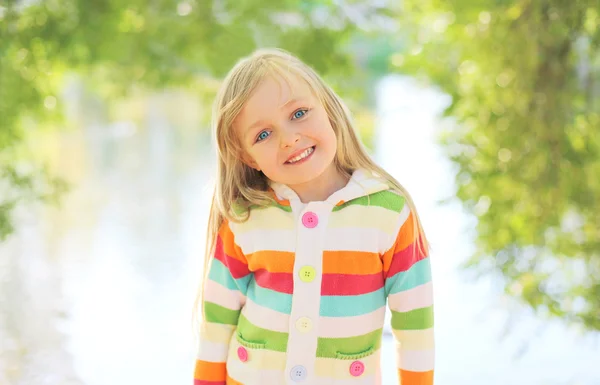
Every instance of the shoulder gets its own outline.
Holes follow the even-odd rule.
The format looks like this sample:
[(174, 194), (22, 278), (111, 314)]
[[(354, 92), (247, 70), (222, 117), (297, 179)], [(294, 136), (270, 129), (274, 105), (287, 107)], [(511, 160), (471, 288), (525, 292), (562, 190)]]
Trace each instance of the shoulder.
[(348, 202), (343, 203), (340, 207), (340, 209), (348, 206), (357, 205), (375, 209), (379, 211), (383, 210), (388, 211), (393, 214), (394, 213), (399, 214), (408, 208), (406, 197), (400, 193), (391, 188), (387, 188), (380, 191), (374, 192)]
[(391, 188), (378, 192), (371, 195), (372, 199), (377, 202), (377, 204), (386, 209), (395, 212), (400, 213), (408, 208), (407, 201), (405, 196), (399, 192)]
[(383, 226), (385, 223), (385, 228), (386, 238), (384, 250), (393, 247), (400, 233), (405, 231), (406, 227), (411, 225), (412, 221), (410, 198), (406, 196), (401, 192), (393, 188), (390, 188), (374, 193), (368, 196), (370, 200), (369, 206), (374, 208), (377, 212), (378, 226)]

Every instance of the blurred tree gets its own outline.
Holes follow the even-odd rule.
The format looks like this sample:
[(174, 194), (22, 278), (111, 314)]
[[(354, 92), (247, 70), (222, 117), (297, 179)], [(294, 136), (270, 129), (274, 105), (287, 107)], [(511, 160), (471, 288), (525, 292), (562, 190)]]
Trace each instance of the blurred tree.
[(466, 265), (481, 273), (499, 273), (504, 278), (506, 294), (524, 301), (541, 315), (559, 318), (590, 330), (600, 330), (600, 7), (600, 0), (525, 0), (513, 1), (485, 0), (475, 1), (405, 0), (402, 23), (410, 33), (410, 52), (396, 54), (393, 61), (400, 71), (428, 78), (451, 96), (453, 101), (446, 112), (454, 127), (442, 137), (447, 153), (457, 167), (457, 196), (468, 211), (478, 217), (476, 241), (479, 249)]
[[(23, 146), (25, 136), (37, 132), (44, 127), (43, 123), (61, 118), (62, 108), (60, 94), (65, 74), (73, 72), (80, 74), (85, 82), (107, 98), (126, 94), (133, 86), (142, 85), (149, 89), (175, 86), (191, 88), (201, 94), (212, 96), (215, 90), (215, 79), (225, 74), (238, 59), (260, 46), (277, 46), (293, 52), (311, 65), (342, 93), (357, 98), (364, 92), (365, 78), (355, 71), (357, 55), (348, 48), (349, 39), (359, 30), (374, 33), (382, 22), (395, 23), (388, 10), (371, 5), (369, 1), (354, 1), (341, 7), (328, 0), (255, 0), (233, 1), (198, 0), (137, 0), (127, 1), (105, 0), (46, 0), (28, 1), (0, 0), (0, 241), (12, 231), (11, 214), (19, 202), (25, 199), (55, 198), (65, 187), (49, 175)], [(359, 112), (358, 121), (364, 120), (369, 115)]]

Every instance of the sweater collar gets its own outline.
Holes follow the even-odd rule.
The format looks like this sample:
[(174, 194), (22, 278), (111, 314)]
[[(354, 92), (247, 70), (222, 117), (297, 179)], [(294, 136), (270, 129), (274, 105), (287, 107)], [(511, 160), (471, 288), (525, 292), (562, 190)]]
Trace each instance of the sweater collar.
[[(362, 169), (354, 171), (346, 186), (337, 191), (324, 201), (332, 206), (338, 206), (355, 199), (373, 194), (377, 192), (388, 190), (390, 187), (384, 179), (375, 175), (369, 171)], [(299, 203), (300, 199), (294, 190), (288, 186), (280, 183), (271, 181), (270, 185), (276, 196), (277, 201), (281, 204), (292, 202)]]

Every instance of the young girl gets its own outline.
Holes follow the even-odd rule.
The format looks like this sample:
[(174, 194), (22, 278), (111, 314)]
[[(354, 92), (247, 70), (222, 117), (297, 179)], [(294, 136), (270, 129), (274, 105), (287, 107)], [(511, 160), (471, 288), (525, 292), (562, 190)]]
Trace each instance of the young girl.
[(216, 99), (213, 122), (218, 150), (217, 180), (209, 222), (206, 273), (201, 297), (203, 313), (194, 385), (271, 385), (294, 384), (321, 385), (381, 385), (380, 352), (387, 300), (391, 316), (391, 326), (397, 343), (397, 364), (400, 382), (404, 385), (429, 385), (433, 383), (434, 349), (432, 291), (428, 246), (413, 203), (405, 189), (391, 176), (373, 162), (359, 141), (348, 112), (342, 101), (309, 66), (282, 50), (260, 50), (238, 63), (227, 76)]

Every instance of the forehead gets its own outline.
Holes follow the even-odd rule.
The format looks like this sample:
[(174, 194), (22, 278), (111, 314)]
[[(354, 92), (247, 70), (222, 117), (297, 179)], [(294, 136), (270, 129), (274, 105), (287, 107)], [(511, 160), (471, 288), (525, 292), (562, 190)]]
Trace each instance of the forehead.
[(293, 76), (284, 79), (284, 77), (273, 75), (267, 77), (260, 82), (244, 105), (234, 123), (242, 129), (260, 119), (268, 119), (278, 113), (285, 104), (292, 99), (308, 99), (312, 97), (312, 93), (310, 88), (306, 82)]

